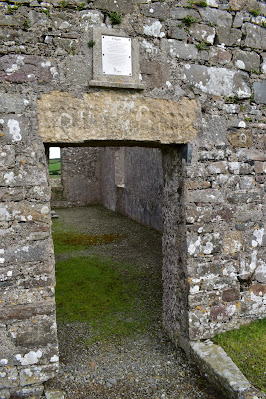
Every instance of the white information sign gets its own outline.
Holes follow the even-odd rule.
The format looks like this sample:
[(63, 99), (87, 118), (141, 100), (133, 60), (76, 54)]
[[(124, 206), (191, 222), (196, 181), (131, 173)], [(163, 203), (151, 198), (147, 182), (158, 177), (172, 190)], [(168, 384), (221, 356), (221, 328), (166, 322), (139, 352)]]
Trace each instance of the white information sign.
[(131, 40), (130, 38), (114, 36), (102, 35), (102, 62), (103, 74), (109, 75), (113, 75), (132, 76), (132, 55)]

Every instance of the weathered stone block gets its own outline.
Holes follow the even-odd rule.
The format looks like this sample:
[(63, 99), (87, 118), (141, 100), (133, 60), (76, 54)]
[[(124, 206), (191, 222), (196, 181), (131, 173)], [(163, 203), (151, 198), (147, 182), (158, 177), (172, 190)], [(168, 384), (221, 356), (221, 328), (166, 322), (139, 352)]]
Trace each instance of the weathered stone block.
[(180, 7), (175, 7), (177, 8), (171, 8), (170, 10), (171, 18), (178, 19), (176, 20), (181, 20), (184, 18), (188, 16), (192, 17), (197, 20), (200, 20), (200, 15), (198, 11), (193, 9)]
[(132, 1), (124, 0), (94, 0), (93, 4), (95, 8), (109, 11), (118, 12), (124, 14), (129, 14), (133, 13), (134, 9), (133, 3)]
[(227, 46), (235, 46), (240, 45), (242, 34), (243, 33), (239, 30), (234, 28), (230, 28), (223, 26), (219, 26), (217, 29), (217, 40), (219, 44), (223, 44)]
[(0, 387), (7, 388), (11, 388), (15, 387), (19, 385), (18, 373), (16, 368), (5, 367), (1, 367), (0, 372)]
[(20, 378), (20, 383), (22, 387), (33, 384), (38, 384), (48, 380), (54, 377), (58, 371), (58, 366), (52, 365), (49, 365), (45, 366), (38, 366), (22, 369), (19, 376)]
[[(0, 167), (3, 168), (7, 168), (14, 167), (15, 165), (15, 152), (14, 148), (10, 145), (5, 145), (0, 147)], [(1, 139), (0, 137), (0, 141), (1, 143)], [(1, 199), (1, 195), (0, 193), (0, 197)], [(1, 130), (2, 132), (4, 131), (2, 130)]]
[(266, 162), (255, 161), (254, 165), (254, 169), (255, 173), (260, 174), (266, 173)]
[(238, 231), (233, 231), (235, 232), (229, 232), (225, 234), (224, 233), (223, 244), (223, 253), (226, 254), (231, 254), (237, 252), (239, 252), (242, 248), (243, 245), (242, 232)]
[(76, 84), (81, 85), (83, 86), (88, 84), (88, 83), (92, 78), (92, 59), (87, 60), (89, 59), (84, 60), (84, 57), (76, 56), (68, 56), (65, 60), (65, 70), (66, 82), (71, 85)]
[(53, 42), (56, 47), (61, 48), (67, 52), (68, 54), (69, 52), (74, 54), (78, 51), (79, 43), (78, 39), (72, 39), (56, 37), (56, 38), (53, 39)]
[(50, 61), (41, 57), (33, 55), (6, 55), (0, 58), (0, 81), (7, 81), (20, 83), (27, 82), (32, 82), (37, 80), (44, 82), (49, 82), (55, 79), (58, 74), (55, 68)]
[[(34, 186), (38, 186), (38, 184), (47, 184), (47, 171), (44, 169), (37, 166), (35, 168), (34, 166), (25, 164), (25, 165), (22, 164), (20, 168), (14, 169), (9, 171), (0, 171), (0, 179), (2, 186), (11, 187), (20, 187), (27, 186), (25, 187)], [(16, 172), (14, 174), (13, 170)]]
[(189, 193), (188, 198), (189, 202), (202, 203), (200, 202), (207, 203), (222, 203), (223, 201), (223, 195), (220, 190), (212, 189), (208, 189), (204, 190), (199, 190), (189, 191)]
[(144, 35), (145, 35), (157, 38), (162, 38), (165, 36), (165, 32), (162, 31), (163, 26), (159, 20), (153, 19), (148, 19), (148, 23), (146, 26), (144, 23), (143, 27), (143, 31)]
[(253, 140), (252, 139), (252, 132), (246, 129), (240, 129), (236, 132), (229, 132), (227, 136), (229, 142), (235, 147), (251, 147), (252, 145)]
[(206, 93), (213, 94), (219, 96), (236, 96), (240, 98), (247, 98), (251, 96), (251, 91), (248, 82), (248, 75), (244, 73), (237, 72), (224, 68), (207, 67), (200, 65), (192, 65), (186, 64), (183, 71), (184, 73), (183, 77), (184, 81), (188, 81), (192, 85)]
[(217, 174), (226, 173), (228, 169), (228, 165), (226, 161), (221, 161), (219, 162), (214, 162), (210, 164), (207, 168), (208, 173), (211, 174)]
[(240, 293), (239, 288), (228, 288), (222, 292), (222, 300), (226, 302), (231, 302), (238, 301), (240, 298)]
[(266, 41), (265, 28), (251, 24), (252, 23), (247, 23), (243, 25), (245, 26), (246, 34), (245, 43), (244, 41), (245, 46), (253, 48), (266, 50)]
[(253, 191), (252, 192), (244, 193), (240, 191), (237, 190), (237, 191), (229, 193), (227, 196), (227, 200), (231, 203), (236, 204), (252, 203), (250, 202), (256, 203), (260, 202), (262, 200), (262, 196), (261, 193)]
[[(194, 234), (188, 235), (187, 246), (188, 244), (188, 256), (193, 257), (208, 255), (219, 252), (221, 249), (221, 239), (219, 233), (213, 233), (209, 234), (205, 234), (199, 235)], [(196, 285), (191, 286), (190, 293), (194, 293), (198, 291), (199, 287), (196, 282)]]
[(231, 9), (235, 11), (238, 11), (243, 9), (245, 5), (246, 1), (247, 0), (229, 0), (229, 4)]
[(262, 104), (266, 104), (266, 80), (262, 80), (264, 81), (255, 82), (253, 85), (254, 93), (254, 99), (256, 103)]
[(199, 41), (203, 41), (209, 44), (213, 44), (214, 43), (215, 35), (215, 28), (211, 27), (207, 25), (199, 24), (195, 23), (197, 24), (193, 24), (189, 29), (191, 36), (195, 38), (195, 39)]
[(21, 320), (28, 319), (33, 316), (42, 315), (49, 315), (55, 313), (55, 304), (54, 299), (49, 298), (44, 301), (23, 305), (17, 305), (1, 307), (0, 311), (0, 321)]
[(170, 73), (170, 69), (169, 64), (163, 62), (163, 59), (161, 62), (159, 61), (144, 60), (141, 64), (141, 71), (146, 87), (152, 88), (157, 87), (165, 87), (168, 81)]
[(263, 61), (261, 65), (261, 72), (264, 74), (266, 74), (266, 53), (263, 53), (262, 56)]
[(30, 101), (26, 99), (26, 96), (15, 94), (1, 93), (0, 96), (0, 107), (1, 113), (13, 113), (11, 112), (17, 113), (24, 112)]
[(202, 17), (203, 21), (217, 25), (222, 26), (231, 27), (232, 25), (232, 15), (229, 13), (225, 11), (211, 8), (199, 8), (199, 12), (201, 17)]
[(161, 3), (157, 2), (159, 3), (153, 3), (148, 5), (144, 5), (140, 6), (140, 9), (143, 14), (143, 15), (160, 19), (161, 21), (166, 20), (169, 16), (169, 6), (165, 3)]
[(22, 19), (12, 15), (1, 15), (0, 18), (0, 26), (17, 27), (22, 25), (23, 24)]
[[(188, 38), (188, 34), (186, 30), (183, 28), (176, 26), (171, 26), (168, 32), (168, 37), (173, 39), (182, 40), (186, 40)], [(266, 62), (265, 63), (266, 65)]]
[(236, 28), (241, 28), (243, 26), (244, 20), (244, 13), (242, 12), (237, 12), (234, 19), (233, 23), (233, 27)]
[(31, 320), (27, 320), (20, 322), (16, 322), (11, 325), (8, 329), (10, 335), (11, 335), (15, 345), (22, 348), (43, 347), (49, 343), (53, 342), (56, 343), (57, 341), (56, 332), (55, 317), (41, 316), (36, 316), (33, 321)]
[(161, 43), (161, 47), (164, 52), (170, 53), (171, 56), (175, 56), (179, 59), (192, 60), (196, 59), (198, 54), (198, 50), (196, 46), (192, 44), (186, 43), (172, 39), (162, 39)]
[(25, 118), (26, 117), (18, 116), (13, 114), (7, 115), (2, 114), (0, 117), (0, 143), (8, 144), (23, 141), (27, 138), (27, 135), (29, 127), (29, 119)]
[(238, 50), (234, 53), (233, 57), (233, 61), (236, 66), (240, 69), (245, 70), (250, 72), (250, 71), (254, 70), (259, 71), (260, 65), (260, 57), (257, 53), (253, 52), (247, 52), (239, 50)]
[[(34, 243), (27, 243), (27, 245), (23, 245), (11, 248), (6, 249), (2, 252), (1, 257), (2, 261), (1, 262), (2, 264), (9, 263), (21, 263), (33, 261), (44, 261), (47, 256), (47, 247), (52, 243), (49, 241), (43, 240), (45, 241), (41, 241)], [(4, 215), (5, 219), (9, 217)]]
[(211, 48), (209, 51), (209, 61), (216, 62), (220, 64), (227, 64), (231, 61), (232, 55), (231, 51), (226, 50), (220, 47), (211, 47)]
[[(82, 98), (75, 98), (69, 93), (54, 92), (43, 96), (39, 101), (39, 132), (44, 142), (75, 142), (79, 143), (91, 140), (99, 140), (99, 142), (106, 140), (142, 141), (171, 142), (187, 142), (196, 136), (196, 130), (193, 126), (197, 119), (197, 105), (195, 101), (184, 99), (181, 104), (173, 101), (154, 99), (134, 94), (118, 93), (111, 92), (84, 94)], [(81, 108), (84, 113), (79, 113)]]
[(14, 398), (21, 398), (40, 399), (42, 396), (44, 389), (43, 385), (33, 385), (33, 386), (21, 388), (13, 389), (12, 388), (10, 392), (11, 394)]

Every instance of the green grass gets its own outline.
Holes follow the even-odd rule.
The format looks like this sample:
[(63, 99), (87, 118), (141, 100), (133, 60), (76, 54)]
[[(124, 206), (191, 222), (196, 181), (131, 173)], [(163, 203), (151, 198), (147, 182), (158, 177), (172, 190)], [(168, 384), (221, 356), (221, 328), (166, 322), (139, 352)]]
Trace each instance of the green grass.
[(54, 177), (55, 176), (60, 176), (61, 174), (61, 159), (50, 159), (49, 162), (49, 175)]
[(140, 268), (135, 265), (124, 263), (120, 263), (106, 257), (94, 255), (87, 250), (88, 256), (75, 256), (76, 251), (88, 249), (95, 245), (103, 245), (122, 239), (117, 234), (101, 235), (94, 236), (72, 231), (63, 231), (61, 220), (55, 220), (53, 224), (53, 236), (55, 253), (67, 255), (65, 260), (56, 261), (56, 288), (55, 292), (58, 322), (76, 322), (87, 323), (91, 331), (90, 339), (86, 340), (85, 345), (89, 345), (95, 342), (113, 341), (117, 342), (121, 338), (142, 333), (158, 323), (158, 316), (161, 312), (161, 275), (148, 268)]
[(266, 392), (265, 366), (266, 356), (266, 319), (262, 319), (251, 323), (249, 325), (243, 326), (236, 330), (230, 331), (218, 335), (212, 340), (216, 343), (223, 347), (223, 348), (236, 364), (249, 381), (256, 387)]

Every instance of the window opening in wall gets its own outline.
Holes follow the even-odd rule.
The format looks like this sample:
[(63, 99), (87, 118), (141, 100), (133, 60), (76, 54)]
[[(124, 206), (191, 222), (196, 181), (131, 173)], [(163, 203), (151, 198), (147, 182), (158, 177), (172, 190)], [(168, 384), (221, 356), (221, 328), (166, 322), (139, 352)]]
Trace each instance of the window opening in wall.
[(61, 179), (61, 151), (60, 147), (50, 147), (49, 150), (49, 176), (52, 178)]

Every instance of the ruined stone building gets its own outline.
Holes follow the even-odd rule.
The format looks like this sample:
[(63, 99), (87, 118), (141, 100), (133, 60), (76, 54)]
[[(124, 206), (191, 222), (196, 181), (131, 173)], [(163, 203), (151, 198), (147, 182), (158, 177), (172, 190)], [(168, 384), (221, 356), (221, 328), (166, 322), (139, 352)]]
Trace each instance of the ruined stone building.
[[(39, 396), (42, 391), (42, 383), (54, 376), (58, 369), (58, 353), (54, 291), (55, 283), (53, 245), (51, 237), (50, 192), (45, 146), (61, 146), (66, 168), (71, 164), (83, 168), (78, 181), (69, 173), (64, 183), (65, 201), (70, 205), (98, 202), (163, 231), (163, 318), (165, 328), (172, 340), (189, 354), (191, 341), (208, 339), (216, 334), (265, 315), (265, 183), (266, 161), (265, 141), (266, 115), (266, 5), (264, 1), (246, 0), (169, 0), (163, 1), (141, 0), (46, 0), (22, 0), (16, 3), (7, 0), (0, 3), (0, 202), (0, 274), (1, 278), (0, 321), (0, 398)], [(133, 178), (128, 164), (133, 165), (138, 178)], [(117, 47), (109, 45), (112, 38), (121, 44)], [(143, 194), (148, 186), (150, 191), (148, 200)]]

